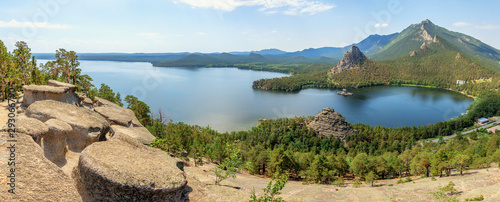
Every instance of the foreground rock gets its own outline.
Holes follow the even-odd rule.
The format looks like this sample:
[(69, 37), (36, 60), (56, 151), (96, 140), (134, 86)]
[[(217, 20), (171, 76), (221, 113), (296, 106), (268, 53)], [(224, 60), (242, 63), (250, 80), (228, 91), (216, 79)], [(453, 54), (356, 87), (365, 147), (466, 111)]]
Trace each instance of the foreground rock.
[(67, 83), (54, 80), (49, 80), (48, 82), (48, 86), (61, 87), (68, 88), (68, 90), (75, 92), (77, 88), (77, 86), (72, 84)]
[[(1, 189), (0, 194), (0, 201), (82, 201), (72, 181), (61, 169), (44, 157), (42, 149), (33, 140), (31, 136), (21, 133), (17, 133), (15, 147), (15, 194), (12, 194), (7, 191), (10, 187), (7, 183), (11, 179), (5, 176), (11, 175), (10, 170), (6, 163), (1, 166), (0, 173), (0, 185)], [(0, 132), (0, 138), (6, 139), (8, 133), (4, 132)], [(2, 143), (0, 148), (8, 148), (8, 143)]]
[(66, 159), (65, 158), (67, 150), (68, 152), (66, 141), (68, 134), (72, 131), (72, 127), (68, 124), (64, 122), (57, 119), (51, 119), (45, 122), (45, 123), (49, 129), (49, 132), (43, 136), (43, 140), (42, 149), (43, 147), (45, 157), (51, 161), (57, 164), (61, 163), (65, 163)]
[[(27, 117), (23, 115), (19, 115), (15, 117), (16, 125), (15, 123), (15, 128), (16, 132), (26, 134), (32, 137), (35, 142), (39, 145), (41, 145), (41, 140), (42, 136), (48, 132), (49, 130), (47, 126), (42, 122), (36, 119)], [(9, 132), (9, 128), (8, 125), (4, 125), (1, 131), (4, 132)]]
[(137, 127), (142, 127), (142, 125), (137, 118), (132, 110), (127, 108), (121, 107), (116, 107), (109, 105), (107, 106), (95, 107), (94, 110), (95, 111), (110, 121), (112, 125), (117, 124), (115, 125), (120, 125), (128, 127), (132, 126)]
[(336, 112), (331, 108), (324, 108), (321, 112), (316, 115), (311, 123), (307, 125), (312, 129), (319, 135), (326, 136), (328, 137), (332, 135), (341, 139), (344, 140), (347, 135), (354, 134), (350, 125), (340, 113)]
[(51, 100), (45, 100), (41, 101), (38, 101), (30, 105), (25, 112), (26, 116), (37, 119), (44, 122), (50, 119), (57, 119), (67, 123), (72, 127), (72, 131), (68, 134), (67, 139), (68, 148), (73, 151), (80, 151), (89, 145), (100, 140), (104, 140), (106, 133), (108, 133), (110, 128), (109, 123), (101, 116), (95, 112), (86, 108), (78, 107), (73, 105)]
[(95, 97), (94, 100), (95, 100), (94, 107), (122, 107), (105, 99), (99, 98), (100, 97)]
[(155, 139), (155, 137), (144, 127), (126, 127), (118, 125), (112, 125), (111, 127), (115, 133), (122, 133), (127, 135), (133, 138), (139, 142), (143, 144), (148, 144), (152, 143)]
[(353, 68), (358, 67), (362, 64), (367, 60), (367, 57), (361, 52), (357, 46), (352, 46), (350, 52), (349, 50), (346, 54), (345, 53), (343, 58), (330, 72), (334, 74), (337, 73)]
[(176, 166), (178, 162), (164, 152), (160, 150), (147, 147), (126, 135), (118, 132), (109, 141), (99, 142), (93, 144), (86, 148), (81, 154), (78, 165), (73, 171), (73, 177), (76, 181), (78, 190), (84, 201), (180, 201), (187, 182), (183, 171)]
[[(78, 105), (80, 104), (80, 100), (75, 92), (76, 86), (60, 82), (53, 86), (37, 85), (27, 85), (23, 86), (23, 90), (24, 94), (22, 101), (22, 106), (26, 107), (30, 106), (34, 102), (42, 100), (52, 100)], [(54, 83), (58, 82), (50, 80)]]

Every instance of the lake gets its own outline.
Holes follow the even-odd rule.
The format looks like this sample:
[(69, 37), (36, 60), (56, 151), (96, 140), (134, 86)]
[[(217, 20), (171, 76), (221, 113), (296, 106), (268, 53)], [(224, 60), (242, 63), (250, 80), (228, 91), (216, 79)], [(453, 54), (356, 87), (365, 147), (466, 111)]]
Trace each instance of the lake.
[[(181, 122), (203, 126), (209, 126), (221, 132), (252, 129), (260, 118), (272, 118), (302, 116), (314, 116), (324, 108), (328, 106), (341, 113), (350, 123), (365, 123), (373, 126), (378, 125), (391, 127), (425, 125), (451, 119), (465, 113), (468, 105), (472, 104), (472, 99), (458, 93), (439, 89), (392, 86), (381, 86), (353, 90), (354, 96), (342, 96), (336, 94), (337, 90), (331, 89), (308, 89), (295, 93), (265, 91), (251, 88), (253, 81), (263, 78), (269, 78), (287, 76), (287, 74), (260, 71), (242, 70), (234, 68), (173, 68), (153, 67), (150, 63), (134, 62), (88, 61), (80, 61), (83, 74), (88, 74), (94, 79), (93, 83), (98, 89), (101, 83), (107, 84), (116, 92), (120, 92), (122, 99), (129, 94), (134, 95), (151, 107), (151, 111), (155, 113), (160, 109), (175, 122)], [(45, 59), (38, 62), (46, 62)]]

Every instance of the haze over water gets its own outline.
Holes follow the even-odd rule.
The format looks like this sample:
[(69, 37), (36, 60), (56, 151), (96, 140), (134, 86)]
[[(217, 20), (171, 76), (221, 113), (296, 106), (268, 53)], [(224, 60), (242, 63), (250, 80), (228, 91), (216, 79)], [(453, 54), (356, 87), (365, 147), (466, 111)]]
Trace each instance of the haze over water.
[[(81, 61), (81, 68), (84, 74), (88, 74), (94, 79), (93, 83), (98, 89), (101, 83), (107, 84), (116, 92), (120, 92), (122, 99), (129, 94), (133, 94), (150, 106), (152, 112), (156, 113), (160, 107), (166, 115), (175, 122), (182, 122), (204, 126), (209, 126), (221, 132), (228, 131), (247, 130), (256, 125), (259, 118), (272, 118), (302, 116), (315, 116), (322, 108), (330, 107), (341, 113), (351, 124), (360, 122), (374, 126), (379, 125), (392, 127), (424, 125), (454, 118), (466, 112), (467, 106), (471, 104), (473, 100), (460, 94), (444, 90), (423, 88), (386, 86), (366, 88), (354, 91), (355, 96), (341, 96), (336, 94), (337, 90), (327, 89), (308, 89), (295, 93), (276, 92), (251, 89), (252, 81), (260, 79), (287, 76), (286, 74), (260, 71), (240, 70), (233, 68), (169, 68), (153, 67), (150, 63), (132, 62), (88, 61)], [(39, 63), (47, 60), (38, 60)]]

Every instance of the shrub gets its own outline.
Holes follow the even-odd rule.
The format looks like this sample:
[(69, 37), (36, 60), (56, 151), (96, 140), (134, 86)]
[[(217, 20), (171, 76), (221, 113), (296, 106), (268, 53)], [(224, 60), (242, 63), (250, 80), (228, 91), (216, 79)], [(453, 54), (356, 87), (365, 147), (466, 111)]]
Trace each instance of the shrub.
[(405, 182), (412, 182), (413, 180), (409, 177), (408, 176), (405, 180)]
[(392, 187), (393, 185), (394, 184), (389, 184), (387, 185)]
[(332, 183), (335, 185), (339, 187), (341, 187), (345, 186), (345, 183), (343, 178), (339, 178), (337, 179)]
[(436, 179), (433, 175), (431, 179), (432, 181), (436, 181)]
[(355, 181), (353, 184), (353, 188), (359, 188), (361, 186), (362, 182), (360, 181)]
[[(433, 198), (439, 201), (459, 202), (458, 201), (456, 194), (454, 197), (454, 192), (458, 191), (454, 188), (455, 185), (451, 180), (448, 185), (444, 187), (438, 186), (437, 190), (433, 192), (429, 192), (435, 197)], [(448, 192), (450, 193), (447, 193)], [(451, 196), (448, 196), (449, 195)]]
[(484, 200), (484, 196), (482, 195), (478, 196), (480, 197), (470, 198), (466, 198), (465, 201), (483, 201)]
[(403, 184), (405, 182), (401, 179), (400, 178), (397, 182), (397, 184)]

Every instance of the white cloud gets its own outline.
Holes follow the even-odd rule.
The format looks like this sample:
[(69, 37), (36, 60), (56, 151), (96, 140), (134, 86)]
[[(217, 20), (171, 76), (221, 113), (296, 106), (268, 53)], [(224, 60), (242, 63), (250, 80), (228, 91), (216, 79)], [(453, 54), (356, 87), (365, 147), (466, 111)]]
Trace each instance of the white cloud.
[(380, 24), (382, 23), (378, 23), (374, 25), (376, 26), (375, 27), (379, 28), (379, 27), (383, 28), (388, 27), (388, 24), (386, 23)]
[(453, 23), (453, 26), (458, 27), (462, 27), (469, 26), (472, 24), (465, 22), (457, 22)]
[(272, 31), (265, 32), (264, 35), (270, 35), (278, 33), (278, 31), (276, 30), (270, 30)]
[(332, 4), (326, 4), (319, 1), (309, 0), (179, 0), (182, 2), (190, 5), (194, 7), (209, 8), (226, 11), (232, 11), (238, 7), (245, 6), (255, 6), (262, 7), (258, 10), (268, 14), (281, 13), (286, 15), (309, 14), (311, 15), (331, 9), (336, 6)]
[[(500, 26), (497, 26), (489, 24), (484, 24), (482, 25), (477, 25), (473, 26), (473, 28), (480, 29), (492, 30), (495, 29), (500, 29)], [(473, 24), (465, 22), (457, 22), (453, 23), (453, 26), (458, 27), (468, 27), (473, 25)]]
[(245, 5), (245, 1), (235, 0), (181, 0), (181, 1), (194, 7), (209, 8), (217, 9), (218, 10), (231, 11), (235, 9), (237, 7)]
[(196, 35), (203, 36), (207, 35), (207, 33), (203, 32), (197, 32)]
[(482, 25), (474, 26), (478, 29), (485, 29), (489, 30), (498, 29), (500, 28), (499, 26), (492, 25), (486, 24), (488, 25)]
[(161, 35), (158, 33), (137, 33), (137, 36), (140, 36), (148, 38), (153, 39), (165, 38), (165, 36)]
[(53, 29), (65, 29), (69, 28), (69, 26), (60, 24), (56, 24), (44, 23), (24, 22), (13, 20), (12, 20), (9, 22), (0, 21), (0, 27), (9, 28), (13, 28), (32, 27), (42, 28)]

